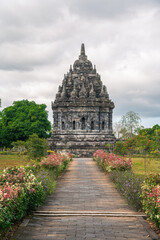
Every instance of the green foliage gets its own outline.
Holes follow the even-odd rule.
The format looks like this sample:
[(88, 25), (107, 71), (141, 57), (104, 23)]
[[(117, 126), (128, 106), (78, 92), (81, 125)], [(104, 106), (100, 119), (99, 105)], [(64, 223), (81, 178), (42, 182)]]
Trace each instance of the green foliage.
[(111, 153), (113, 150), (113, 144), (109, 143), (108, 142), (105, 146), (105, 147), (107, 150), (107, 151)]
[(148, 154), (147, 153), (149, 154), (153, 148), (153, 141), (149, 139), (150, 138), (146, 135), (144, 135), (138, 134), (135, 138), (137, 151), (141, 154), (144, 155)]
[(152, 174), (147, 177), (142, 185), (142, 192), (141, 197), (142, 201), (143, 209), (147, 215), (148, 218), (155, 223), (155, 224), (159, 229), (160, 225), (160, 174), (156, 174), (154, 175)]
[(7, 155), (7, 151), (0, 151), (0, 155)]
[(33, 101), (23, 100), (21, 101), (15, 101), (12, 106), (6, 107), (6, 108), (2, 110), (1, 114), (0, 125), (0, 147), (5, 147), (3, 146), (11, 147), (11, 143), (16, 141), (19, 140), (26, 141), (31, 134), (35, 133), (41, 138), (47, 138), (51, 129), (51, 125), (49, 121), (48, 120), (48, 114), (46, 110), (46, 105), (44, 104), (37, 104)]
[(116, 141), (115, 147), (113, 151), (114, 153), (119, 155), (122, 156), (127, 155), (127, 149), (126, 149), (123, 141), (118, 141), (117, 143)]
[(141, 180), (136, 177), (132, 171), (127, 171), (123, 172), (119, 171), (114, 171), (110, 173), (110, 176), (113, 181), (114, 182), (116, 187), (125, 198), (127, 199), (128, 203), (135, 207), (137, 210), (141, 210), (142, 209), (142, 205), (140, 197), (141, 189)]
[(34, 189), (35, 189), (34, 193), (33, 191), (31, 195), (30, 192), (27, 197), (29, 197), (28, 200), (29, 198), (28, 205), (28, 211), (31, 212), (29, 211), (34, 211), (37, 207), (43, 203), (44, 203), (46, 196), (45, 192), (43, 188), (43, 186), (35, 186)]
[(155, 125), (151, 128), (148, 128), (142, 129), (138, 132), (140, 133), (138, 134), (145, 135), (149, 136), (150, 141), (156, 134), (156, 131), (160, 130), (160, 126), (157, 124)]
[(160, 185), (160, 173), (157, 173), (153, 174), (148, 174), (150, 175), (146, 176), (145, 181), (145, 183), (151, 186), (153, 186)]
[(148, 135), (145, 135), (139, 134), (137, 135), (136, 135), (131, 138), (129, 138), (125, 141), (121, 141), (117, 142), (114, 149), (114, 153), (122, 155), (122, 156), (127, 155), (140, 154), (146, 156), (144, 155), (150, 154), (154, 149), (154, 145), (155, 147), (154, 141), (149, 139)]
[(26, 142), (27, 154), (28, 152), (28, 157), (32, 159), (39, 159), (44, 156), (45, 156), (47, 152), (48, 144), (46, 140), (47, 139), (43, 139), (39, 138), (37, 134), (32, 134)]
[(56, 185), (55, 179), (56, 177), (54, 173), (53, 175), (53, 170), (51, 169), (46, 169), (40, 168), (38, 172), (37, 171), (36, 175), (38, 179), (41, 183), (46, 194), (49, 195), (47, 194), (52, 194), (54, 192)]
[(153, 149), (152, 151), (153, 155), (157, 156), (160, 155), (160, 126), (157, 124), (155, 125), (151, 128), (147, 128), (139, 131), (139, 135), (142, 135), (148, 138), (149, 140), (153, 141)]

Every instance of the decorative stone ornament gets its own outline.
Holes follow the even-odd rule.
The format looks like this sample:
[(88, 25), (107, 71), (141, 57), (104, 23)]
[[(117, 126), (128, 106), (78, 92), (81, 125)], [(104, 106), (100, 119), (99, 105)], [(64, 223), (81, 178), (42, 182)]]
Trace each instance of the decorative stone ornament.
[(70, 151), (78, 157), (84, 156), (85, 157), (90, 157), (98, 149), (106, 149), (105, 146), (108, 143), (115, 144), (115, 138), (112, 129), (112, 112), (114, 107), (114, 103), (109, 98), (106, 86), (103, 86), (100, 76), (97, 72), (95, 66), (93, 67), (91, 62), (86, 57), (84, 44), (82, 44), (79, 59), (74, 62), (73, 67), (70, 65), (69, 73), (65, 74), (62, 82), (62, 86), (60, 86), (54, 102), (52, 102), (52, 106), (54, 123), (54, 128), (53, 133), (49, 141), (51, 149), (58, 151)]

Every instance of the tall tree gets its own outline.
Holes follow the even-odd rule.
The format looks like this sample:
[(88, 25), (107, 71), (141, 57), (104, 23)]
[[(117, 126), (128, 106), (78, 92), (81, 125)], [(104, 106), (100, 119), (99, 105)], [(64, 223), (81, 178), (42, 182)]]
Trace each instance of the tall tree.
[(122, 127), (120, 120), (119, 122), (115, 122), (113, 126), (113, 131), (115, 135), (118, 139), (121, 137), (121, 133)]
[(51, 124), (48, 120), (48, 114), (46, 110), (46, 105), (44, 104), (37, 104), (33, 101), (23, 100), (21, 101), (15, 101), (12, 106), (6, 107), (6, 108), (2, 110), (1, 114), (0, 125), (0, 145), (1, 147), (5, 146), (7, 147), (11, 147), (11, 143), (18, 140), (26, 141), (31, 134), (35, 133), (41, 138), (45, 138), (49, 137), (49, 133), (51, 129)]
[(132, 111), (127, 112), (125, 115), (124, 114), (121, 118), (121, 122), (120, 120), (122, 128), (121, 129), (122, 137), (127, 138), (133, 137), (134, 134), (138, 133), (138, 131), (142, 128), (141, 123), (141, 119), (138, 114)]

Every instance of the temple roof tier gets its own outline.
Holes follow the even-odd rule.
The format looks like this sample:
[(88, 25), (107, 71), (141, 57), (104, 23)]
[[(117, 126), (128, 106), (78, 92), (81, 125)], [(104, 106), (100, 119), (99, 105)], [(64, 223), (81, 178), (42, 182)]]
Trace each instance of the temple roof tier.
[(79, 59), (75, 61), (72, 69), (72, 65), (70, 65), (69, 72), (66, 74), (64, 74), (64, 78), (60, 87), (59, 85), (59, 90), (57, 95), (56, 96), (55, 103), (60, 102), (66, 100), (64, 101), (70, 102), (75, 101), (79, 102), (84, 98), (88, 101), (106, 101), (110, 102), (108, 93), (106, 87), (102, 85), (101, 77), (100, 76), (97, 72), (96, 70), (96, 66), (94, 64), (94, 69), (91, 61), (89, 61), (85, 52), (85, 47), (84, 43), (82, 43), (80, 52)]

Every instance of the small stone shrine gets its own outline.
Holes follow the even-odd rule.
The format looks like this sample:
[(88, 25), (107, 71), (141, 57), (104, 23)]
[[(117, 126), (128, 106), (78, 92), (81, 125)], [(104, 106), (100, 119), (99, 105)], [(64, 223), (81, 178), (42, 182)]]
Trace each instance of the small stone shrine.
[(100, 76), (97, 72), (95, 66), (93, 67), (91, 62), (86, 57), (84, 44), (82, 44), (79, 59), (74, 62), (73, 69), (71, 65), (68, 73), (64, 75), (62, 86), (60, 86), (54, 102), (52, 102), (54, 125), (53, 133), (49, 141), (51, 149), (57, 151), (69, 151), (79, 157), (91, 157), (97, 149), (106, 149), (105, 145), (108, 143), (113, 144), (115, 143), (115, 138), (112, 129), (112, 112), (114, 107), (114, 103), (109, 98), (106, 86), (103, 85)]

